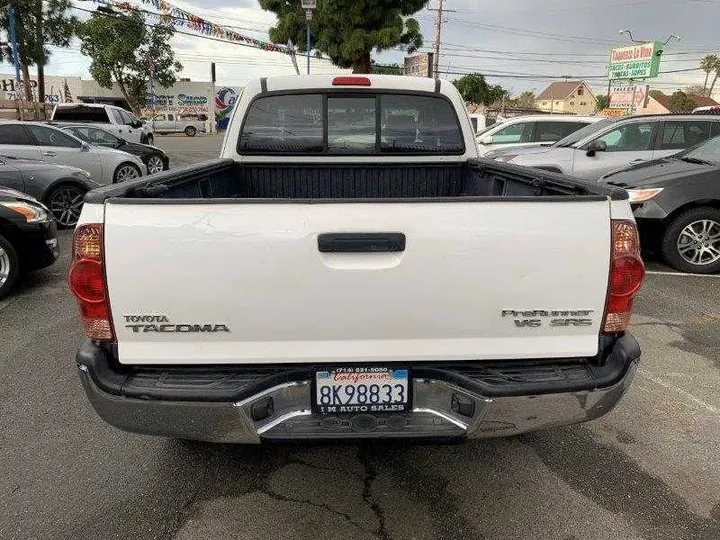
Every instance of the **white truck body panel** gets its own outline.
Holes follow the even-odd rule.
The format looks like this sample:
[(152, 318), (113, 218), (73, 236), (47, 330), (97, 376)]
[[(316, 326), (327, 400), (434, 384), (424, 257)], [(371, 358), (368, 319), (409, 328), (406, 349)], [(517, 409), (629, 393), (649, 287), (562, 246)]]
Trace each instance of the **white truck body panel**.
[[(214, 204), (146, 205), (106, 204), (105, 235), (107, 281), (122, 364), (212, 364), (294, 362), (361, 362), (578, 357), (596, 354), (607, 290), (610, 206), (607, 201), (551, 202), (541, 200), (525, 202), (495, 202), (316, 204)], [(403, 253), (319, 253), (317, 239), (320, 232), (403, 231), (408, 239)], [(514, 316), (503, 316), (503, 310), (589, 310), (590, 326), (518, 328)], [(134, 331), (129, 316), (165, 316), (171, 324), (227, 325), (229, 332), (165, 333)]]

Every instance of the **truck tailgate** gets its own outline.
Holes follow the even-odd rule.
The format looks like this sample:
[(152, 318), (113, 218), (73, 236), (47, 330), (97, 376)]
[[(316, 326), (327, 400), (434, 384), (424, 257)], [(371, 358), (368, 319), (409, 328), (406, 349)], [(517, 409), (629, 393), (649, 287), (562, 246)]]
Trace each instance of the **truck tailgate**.
[[(107, 202), (105, 214), (106, 273), (121, 364), (192, 364), (327, 363), (486, 359), (551, 358), (588, 356), (596, 354), (608, 283), (610, 240), (610, 205), (606, 200), (574, 198), (537, 199), (528, 201), (374, 202), (328, 204), (220, 202), (137, 204)], [(318, 238), (331, 233), (367, 233), (371, 240), (347, 236)], [(394, 241), (405, 237), (405, 247)]]

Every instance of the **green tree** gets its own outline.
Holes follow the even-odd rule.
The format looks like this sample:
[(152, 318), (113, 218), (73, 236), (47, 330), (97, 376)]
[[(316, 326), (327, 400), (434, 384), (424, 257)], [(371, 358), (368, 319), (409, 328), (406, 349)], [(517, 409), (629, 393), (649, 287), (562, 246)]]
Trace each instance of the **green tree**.
[[(38, 72), (38, 99), (44, 102), (45, 90), (44, 66), (48, 63), (51, 53), (46, 46), (68, 47), (77, 28), (77, 18), (70, 14), (71, 0), (14, 0), (16, 31), (18, 43), (18, 54), (21, 66), (23, 81), (29, 81), (29, 66), (36, 65)], [(2, 9), (0, 13), (0, 28), (9, 33), (9, 9)], [(24, 92), (27, 100), (32, 100), (32, 90), (29, 84), (24, 84)]]
[(454, 80), (453, 83), (456, 87), (465, 101), (477, 104), (491, 105), (504, 97), (508, 98), (508, 91), (497, 85), (490, 86), (483, 75), (479, 73), (475, 73), (466, 75)]
[(609, 107), (609, 99), (607, 95), (605, 94), (601, 94), (603, 95), (597, 95), (596, 98), (596, 112), (600, 112)]
[(696, 106), (695, 102), (684, 92), (679, 90), (671, 95), (669, 103), (669, 110), (673, 113), (690, 113)]
[(524, 91), (518, 96), (512, 100), (512, 104), (517, 107), (524, 108), (533, 108), (536, 98), (535, 92), (527, 90), (529, 91)]
[(707, 88), (709, 76), (715, 70), (717, 66), (720, 61), (720, 58), (716, 55), (713, 54), (704, 56), (700, 61), (700, 67), (706, 74), (704, 83), (703, 87), (703, 91), (702, 95), (705, 95)]
[[(371, 55), (372, 50), (381, 51), (400, 46), (409, 52), (417, 50), (423, 42), (419, 24), (414, 18), (406, 18), (427, 5), (427, 0), (327, 0), (319, 3), (310, 23), (313, 40), (312, 47), (329, 56), (335, 64), (345, 68), (352, 67), (355, 73), (371, 73)], [(300, 0), (260, 0), (261, 7), (276, 14), (278, 19), (278, 25), (269, 29), (269, 34), (272, 42), (283, 43), (292, 40), (304, 53), (306, 46), (306, 18)]]
[(378, 64), (372, 61), (371, 73), (375, 74), (398, 75), (404, 75), (404, 68), (396, 63), (390, 64)]
[(111, 89), (116, 82), (123, 96), (136, 114), (145, 103), (152, 70), (156, 81), (160, 86), (169, 87), (177, 81), (177, 73), (182, 69), (182, 65), (174, 59), (174, 52), (169, 42), (175, 32), (174, 28), (169, 24), (146, 25), (144, 17), (140, 13), (134, 12), (128, 15), (110, 16), (96, 13), (87, 21), (81, 24), (78, 34), (81, 41), (81, 51), (91, 58), (90, 73), (100, 86)]
[(696, 84), (695, 85), (691, 85), (687, 86), (684, 90), (687, 94), (691, 95), (704, 96), (707, 88), (702, 85)]

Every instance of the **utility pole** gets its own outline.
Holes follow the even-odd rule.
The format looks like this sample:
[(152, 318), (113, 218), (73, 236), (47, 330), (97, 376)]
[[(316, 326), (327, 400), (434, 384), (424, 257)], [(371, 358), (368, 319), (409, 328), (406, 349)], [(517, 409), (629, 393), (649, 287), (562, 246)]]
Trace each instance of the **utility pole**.
[(428, 8), (431, 11), (437, 11), (435, 34), (434, 62), (433, 71), (433, 78), (439, 78), (439, 63), (440, 59), (441, 37), (443, 18), (443, 12), (454, 12), (457, 10), (445, 10), (443, 4), (445, 0), (438, 0), (438, 9)]
[(21, 96), (20, 82), (21, 84), (20, 66), (17, 37), (15, 23), (15, 9), (11, 5), (9, 8), (9, 35), (12, 47), (12, 53), (16, 76), (17, 94)]

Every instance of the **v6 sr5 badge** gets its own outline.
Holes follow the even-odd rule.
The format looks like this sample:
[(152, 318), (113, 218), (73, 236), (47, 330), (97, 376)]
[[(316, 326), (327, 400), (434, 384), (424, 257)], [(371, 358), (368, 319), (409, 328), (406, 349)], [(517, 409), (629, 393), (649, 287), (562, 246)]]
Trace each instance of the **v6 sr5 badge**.
[(506, 309), (501, 311), (501, 316), (504, 318), (512, 319), (516, 328), (564, 327), (583, 327), (592, 326), (594, 310), (522, 310)]

